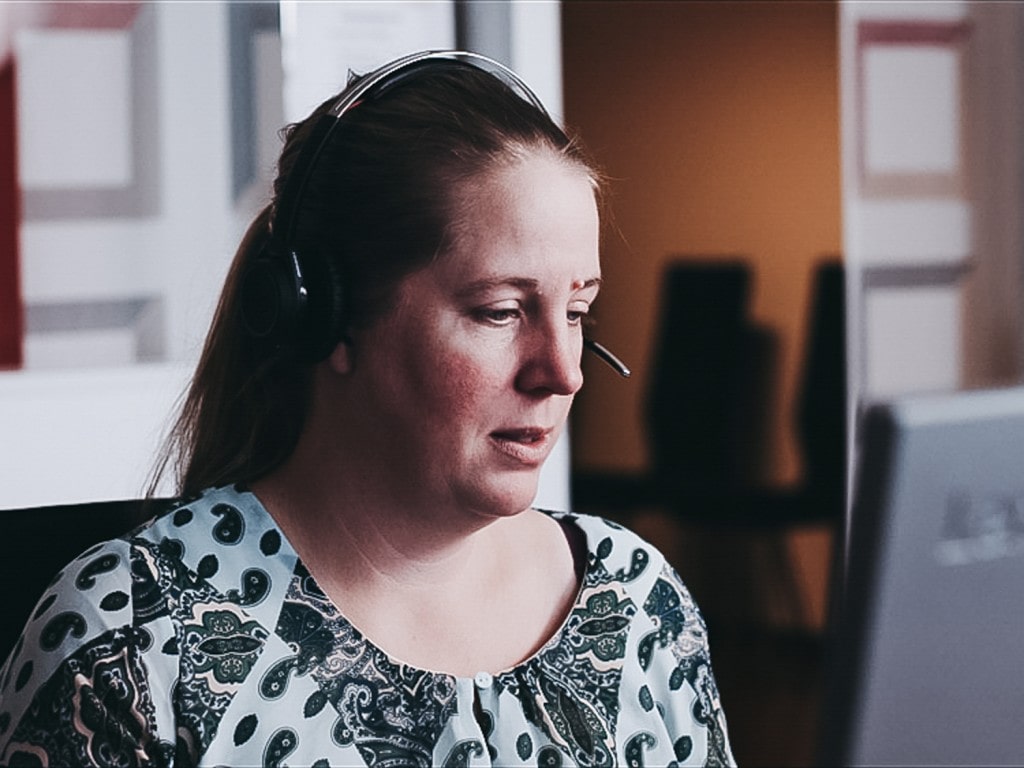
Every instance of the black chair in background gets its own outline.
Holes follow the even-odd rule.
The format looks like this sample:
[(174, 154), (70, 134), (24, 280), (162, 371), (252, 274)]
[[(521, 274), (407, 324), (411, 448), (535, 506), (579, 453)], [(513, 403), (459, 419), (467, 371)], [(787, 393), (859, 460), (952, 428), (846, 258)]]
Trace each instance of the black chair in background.
[[(740, 257), (723, 257), (712, 260), (682, 260), (670, 263), (664, 272), (643, 416), (651, 468), (646, 474), (601, 471), (573, 473), (573, 506), (613, 516), (667, 503), (686, 494), (719, 495), (722, 489), (750, 483), (758, 470), (767, 428), (765, 401), (769, 401), (778, 341), (770, 330), (750, 322), (746, 312), (752, 280), (749, 264)], [(689, 515), (704, 511), (710, 518), (719, 519), (707, 504), (693, 506)]]
[(763, 449), (777, 363), (775, 336), (751, 323), (746, 314), (750, 281), (749, 268), (744, 262), (676, 262), (667, 267), (646, 416), (654, 484), (657, 495), (684, 519), (714, 524), (777, 528), (802, 523), (839, 520), (843, 514), (846, 462), (845, 308), (842, 264), (828, 259), (817, 266), (812, 281), (804, 356), (796, 400), (796, 438), (804, 468), (802, 481), (794, 488), (769, 488), (759, 481), (757, 469)]
[(170, 499), (135, 499), (0, 510), (0, 539), (4, 544), (4, 555), (0, 559), (0, 664), (15, 645), (36, 603), (61, 569), (95, 544), (124, 534), (149, 518), (167, 509), (175, 502)]
[(845, 516), (848, 455), (847, 432), (846, 300), (843, 264), (837, 255), (820, 262), (815, 270), (801, 382), (797, 403), (797, 432), (804, 465), (803, 493), (809, 505), (806, 515), (811, 518), (837, 523)]
[(657, 498), (670, 505), (678, 516), (722, 523), (745, 511), (736, 503), (735, 492), (755, 484), (766, 434), (766, 416), (774, 370), (777, 341), (772, 332), (751, 322), (747, 310), (752, 281), (749, 264), (739, 259), (683, 260), (670, 263), (665, 270), (644, 415), (651, 465), (651, 480)]

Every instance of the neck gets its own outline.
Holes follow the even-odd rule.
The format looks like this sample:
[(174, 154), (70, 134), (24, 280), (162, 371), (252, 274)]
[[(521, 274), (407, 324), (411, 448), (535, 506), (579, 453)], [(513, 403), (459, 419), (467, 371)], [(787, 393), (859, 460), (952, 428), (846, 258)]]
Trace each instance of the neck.
[(379, 482), (371, 470), (373, 457), (357, 453), (351, 457), (320, 442), (301, 441), (291, 461), (252, 487), (320, 586), (342, 614), (368, 638), (396, 658), (417, 667), (466, 676), (483, 669), (502, 670), (532, 654), (554, 634), (575, 599), (578, 583), (572, 555), (559, 524), (536, 511), (507, 516), (457, 509), (455, 504), (429, 504), (426, 499), (402, 499)]
[(255, 492), (324, 588), (330, 583), (394, 582), (433, 588), (456, 580), (478, 561), (480, 551), (514, 520), (494, 517), (411, 498), (404, 490), (391, 488), (374, 471), (375, 461), (360, 461), (360, 453), (322, 445), (319, 441), (302, 440), (287, 463), (254, 486)]

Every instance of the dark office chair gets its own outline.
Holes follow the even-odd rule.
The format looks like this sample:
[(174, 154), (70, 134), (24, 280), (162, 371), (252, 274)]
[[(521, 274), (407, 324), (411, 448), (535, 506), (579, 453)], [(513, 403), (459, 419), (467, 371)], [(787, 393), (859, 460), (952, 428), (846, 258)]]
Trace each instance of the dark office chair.
[(149, 499), (99, 502), (4, 510), (0, 510), (0, 538), (5, 544), (0, 564), (0, 664), (14, 646), (36, 603), (61, 569), (93, 545), (126, 533), (145, 520), (169, 508), (175, 501), (170, 499)]
[(684, 517), (724, 521), (740, 511), (733, 502), (734, 492), (750, 486), (764, 434), (763, 424), (775, 348), (775, 337), (766, 329), (753, 325), (746, 314), (752, 279), (748, 263), (738, 260), (690, 260), (671, 262), (665, 270), (645, 414), (652, 480), (657, 496)]
[(763, 415), (769, 410), (777, 353), (773, 336), (745, 317), (750, 270), (744, 263), (676, 262), (666, 269), (660, 324), (646, 414), (654, 485), (660, 498), (683, 518), (712, 524), (777, 527), (809, 522), (838, 520), (842, 515), (846, 461), (845, 321), (842, 265), (830, 259), (815, 268), (804, 357), (797, 400), (796, 434), (804, 465), (804, 477), (796, 488), (770, 489), (759, 482), (755, 469), (764, 431)]
[(838, 256), (831, 256), (819, 263), (815, 271), (797, 413), (797, 433), (805, 469), (804, 492), (811, 504), (806, 514), (812, 518), (836, 522), (844, 516), (847, 478), (847, 391), (845, 285), (843, 265)]

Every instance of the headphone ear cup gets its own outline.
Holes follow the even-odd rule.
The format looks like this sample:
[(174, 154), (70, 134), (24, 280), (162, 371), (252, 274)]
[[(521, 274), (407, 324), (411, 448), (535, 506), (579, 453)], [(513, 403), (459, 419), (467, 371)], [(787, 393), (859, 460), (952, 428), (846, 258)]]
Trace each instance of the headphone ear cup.
[(265, 248), (256, 259), (246, 268), (241, 281), (241, 299), (240, 303), (242, 322), (251, 336), (265, 343), (276, 346), (288, 343), (294, 336), (301, 321), (306, 302), (306, 292), (301, 272), (296, 261), (277, 257)]
[(308, 276), (308, 283), (316, 288), (309, 293), (308, 307), (299, 330), (300, 342), (304, 355), (309, 362), (318, 362), (326, 358), (344, 336), (346, 317), (345, 307), (346, 303), (344, 284), (339, 267), (332, 258), (319, 255), (313, 256), (307, 254), (302, 257), (302, 266)]

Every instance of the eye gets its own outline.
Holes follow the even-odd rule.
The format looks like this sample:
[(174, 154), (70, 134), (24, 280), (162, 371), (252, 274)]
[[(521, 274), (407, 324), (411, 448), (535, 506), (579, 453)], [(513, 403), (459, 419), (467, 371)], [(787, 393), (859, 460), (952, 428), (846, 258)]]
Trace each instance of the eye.
[(482, 307), (474, 310), (473, 314), (476, 319), (481, 322), (497, 326), (503, 326), (510, 325), (521, 317), (522, 312), (520, 306), (492, 306)]
[(578, 306), (574, 307), (570, 307), (567, 312), (567, 318), (570, 325), (577, 326), (581, 325), (586, 326), (590, 325), (589, 306)]

